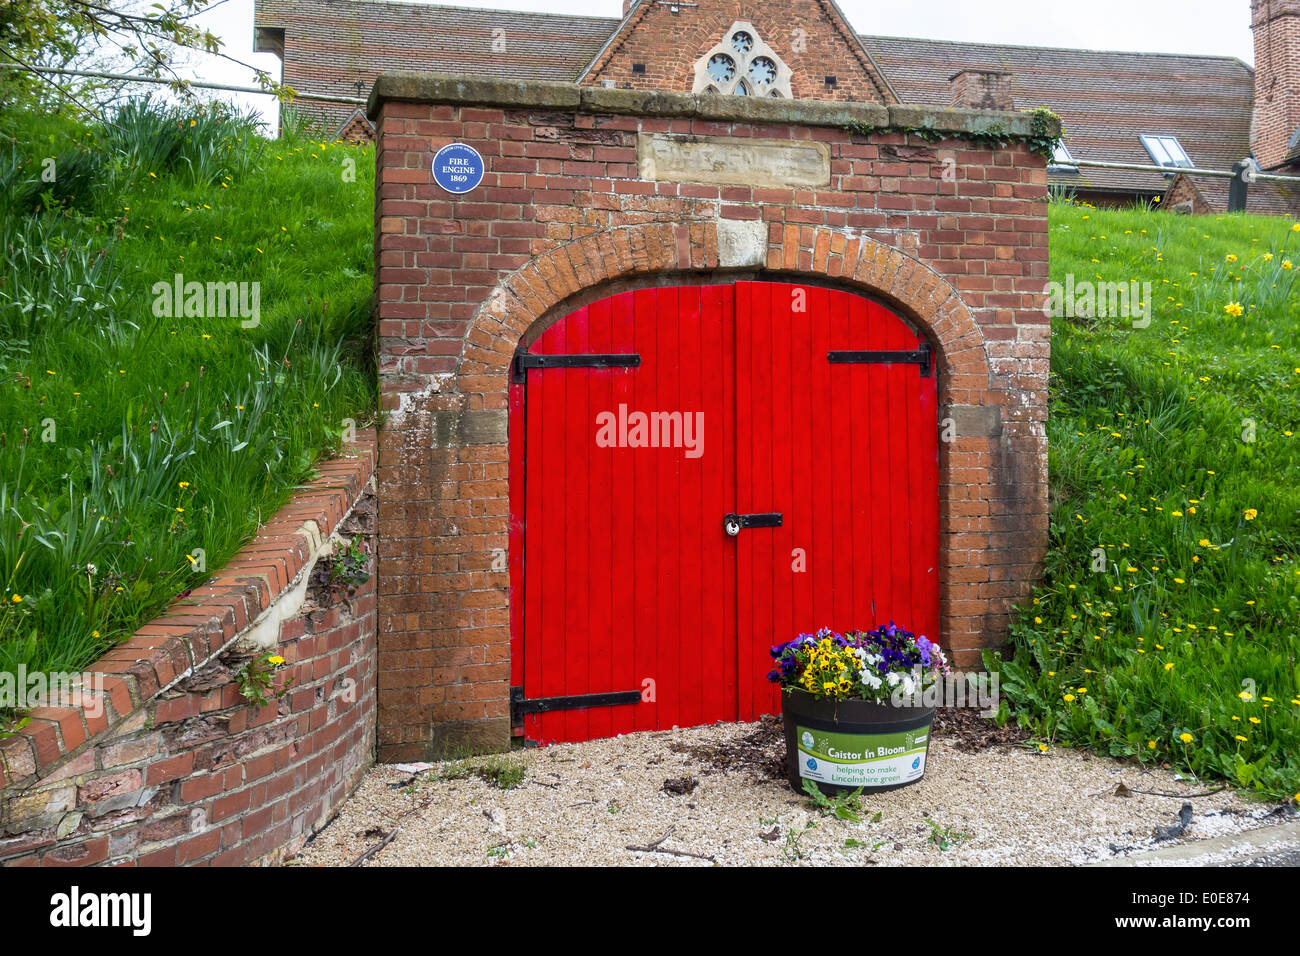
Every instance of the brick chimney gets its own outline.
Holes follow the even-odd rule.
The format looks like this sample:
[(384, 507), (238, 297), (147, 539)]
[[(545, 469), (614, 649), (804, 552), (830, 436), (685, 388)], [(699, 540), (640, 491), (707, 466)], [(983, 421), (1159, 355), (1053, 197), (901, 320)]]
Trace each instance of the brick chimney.
[(967, 69), (950, 76), (952, 98), (951, 102), (954, 107), (976, 109), (1013, 110), (1012, 77), (1011, 72), (977, 69)]
[(1255, 52), (1254, 109), (1252, 128), (1252, 148), (1256, 159), (1263, 169), (1275, 168), (1286, 160), (1291, 141), (1300, 127), (1300, 0), (1252, 0), (1252, 25)]

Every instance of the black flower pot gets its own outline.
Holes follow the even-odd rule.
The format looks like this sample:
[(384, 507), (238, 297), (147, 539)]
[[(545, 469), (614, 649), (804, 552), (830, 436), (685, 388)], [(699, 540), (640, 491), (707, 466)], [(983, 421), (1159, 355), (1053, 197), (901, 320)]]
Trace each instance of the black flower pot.
[(862, 788), (864, 792), (891, 790), (917, 783), (924, 774), (934, 707), (900, 706), (857, 700), (819, 700), (803, 690), (784, 690), (782, 695), (789, 784), (799, 793), (804, 793), (804, 782), (811, 779), (821, 792), (829, 796)]

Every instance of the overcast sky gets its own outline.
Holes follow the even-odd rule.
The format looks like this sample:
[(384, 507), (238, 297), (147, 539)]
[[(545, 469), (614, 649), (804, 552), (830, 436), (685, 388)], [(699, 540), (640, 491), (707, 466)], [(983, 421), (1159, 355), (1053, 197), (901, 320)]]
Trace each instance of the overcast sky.
[[(1210, 54), (1237, 57), (1248, 63), (1254, 63), (1249, 18), (1250, 0), (1081, 0), (1065, 3), (1041, 0), (838, 0), (854, 29), (865, 34), (1097, 49)], [(203, 16), (203, 23), (225, 41), (225, 51), (241, 60), (250, 61), (278, 78), (279, 60), (272, 55), (251, 53), (253, 0), (226, 0)], [(621, 15), (621, 0), (509, 0), (505, 2), (444, 0), (442, 5), (604, 16)], [(193, 55), (194, 78), (232, 84), (251, 84), (250, 74), (227, 62)]]

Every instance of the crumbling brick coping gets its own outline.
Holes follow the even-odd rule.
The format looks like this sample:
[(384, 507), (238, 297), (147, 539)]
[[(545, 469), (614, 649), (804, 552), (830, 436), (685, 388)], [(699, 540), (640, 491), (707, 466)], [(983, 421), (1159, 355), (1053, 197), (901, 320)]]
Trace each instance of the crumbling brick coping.
[(696, 118), (720, 122), (765, 123), (829, 127), (917, 128), (956, 135), (998, 133), (1012, 137), (1035, 135), (1034, 118), (1022, 112), (966, 109), (928, 105), (892, 105), (659, 92), (588, 87), (562, 82), (484, 78), (437, 74), (398, 72), (379, 75), (368, 99), (367, 114), (372, 121), (378, 120), (383, 102), (396, 101), (500, 107), (569, 109), (584, 113), (673, 118)]
[(109, 734), (148, 703), (215, 658), (288, 589), (363, 493), (373, 474), (376, 455), (375, 431), (364, 429), (342, 457), (317, 464), (318, 477), (303, 487), (220, 572), (88, 667), (85, 673), (103, 675), (103, 707), (95, 718), (87, 714), (85, 707), (47, 706), (29, 710), (30, 722), (10, 737), (0, 739), (0, 788), (20, 789), (41, 780)]

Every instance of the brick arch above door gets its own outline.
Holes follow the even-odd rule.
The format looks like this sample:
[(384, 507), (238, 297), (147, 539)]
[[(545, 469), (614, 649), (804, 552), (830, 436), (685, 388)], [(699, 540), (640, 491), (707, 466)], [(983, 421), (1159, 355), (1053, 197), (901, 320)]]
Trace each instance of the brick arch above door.
[[(983, 391), (992, 386), (984, 335), (956, 289), (943, 276), (919, 260), (867, 236), (854, 236), (822, 226), (767, 226), (766, 254), (761, 264), (735, 267), (720, 257), (717, 221), (676, 225), (659, 223), (632, 225), (600, 232), (555, 247), (536, 257), (501, 282), (478, 313), (466, 337), (459, 375), (489, 375), (506, 370), (518, 342), (537, 321), (566, 312), (575, 297), (600, 287), (651, 276), (713, 272), (737, 268), (792, 275), (816, 281), (828, 280), (883, 299), (917, 324), (936, 347), (942, 390)], [(963, 402), (970, 397), (952, 392), (944, 400)], [(499, 386), (504, 397), (505, 378)]]

